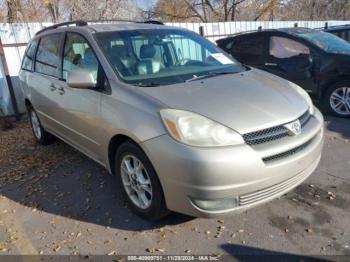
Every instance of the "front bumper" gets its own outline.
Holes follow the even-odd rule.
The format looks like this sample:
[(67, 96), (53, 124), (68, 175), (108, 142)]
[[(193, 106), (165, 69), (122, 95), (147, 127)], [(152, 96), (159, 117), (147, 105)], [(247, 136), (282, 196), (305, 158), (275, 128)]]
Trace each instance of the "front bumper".
[[(316, 109), (313, 117), (304, 132), (296, 138), (270, 142), (255, 147), (244, 144), (237, 146), (213, 148), (190, 147), (177, 142), (167, 135), (160, 136), (140, 144), (152, 162), (162, 185), (167, 206), (170, 210), (198, 217), (210, 217), (224, 215), (244, 210), (265, 202), (284, 194), (303, 182), (316, 168), (320, 160), (323, 143), (323, 118), (320, 112)], [(231, 199), (238, 205), (229, 208), (205, 209), (198, 206), (196, 200), (204, 201), (213, 200), (218, 201), (223, 200), (227, 201)], [(270, 162), (263, 161), (264, 156), (269, 156), (275, 154), (282, 157), (277, 158)], [(290, 155), (280, 154), (292, 148), (302, 148)]]

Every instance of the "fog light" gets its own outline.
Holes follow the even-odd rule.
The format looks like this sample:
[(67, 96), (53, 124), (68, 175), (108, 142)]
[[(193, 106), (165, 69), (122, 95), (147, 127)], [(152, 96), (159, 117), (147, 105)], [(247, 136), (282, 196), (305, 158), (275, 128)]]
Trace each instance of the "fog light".
[(204, 210), (213, 211), (217, 211), (221, 210), (232, 209), (238, 206), (238, 199), (236, 198), (227, 198), (223, 199), (219, 199), (205, 200), (191, 199), (192, 203), (199, 208)]

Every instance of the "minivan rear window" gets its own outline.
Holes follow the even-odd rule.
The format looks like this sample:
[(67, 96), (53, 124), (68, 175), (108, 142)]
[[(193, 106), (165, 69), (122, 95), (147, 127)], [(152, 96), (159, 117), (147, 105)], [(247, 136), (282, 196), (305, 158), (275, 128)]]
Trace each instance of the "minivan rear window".
[(58, 70), (60, 62), (59, 56), (59, 52), (61, 39), (61, 34), (50, 34), (52, 35), (45, 36), (41, 38), (37, 52), (35, 66), (35, 71), (46, 75), (58, 77)]

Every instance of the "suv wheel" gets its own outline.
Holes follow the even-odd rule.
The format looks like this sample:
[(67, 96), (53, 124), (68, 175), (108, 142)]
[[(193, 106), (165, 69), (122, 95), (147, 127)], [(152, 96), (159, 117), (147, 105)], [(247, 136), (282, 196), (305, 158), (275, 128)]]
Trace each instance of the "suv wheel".
[(166, 207), (163, 193), (161, 185), (153, 167), (146, 155), (138, 146), (131, 142), (125, 142), (118, 148), (116, 155), (116, 167), (115, 167), (117, 179), (122, 188), (123, 193), (131, 209), (136, 213), (142, 217), (151, 220), (158, 220), (165, 217), (169, 212)]
[(34, 137), (37, 142), (43, 145), (46, 145), (51, 143), (53, 139), (53, 136), (49, 133), (45, 131), (41, 124), (37, 114), (35, 110), (33, 108), (29, 108), (28, 111), (29, 118), (32, 131)]
[(350, 118), (350, 83), (339, 83), (329, 88), (326, 93), (323, 100), (324, 108), (325, 106), (326, 111), (336, 116), (346, 118)]

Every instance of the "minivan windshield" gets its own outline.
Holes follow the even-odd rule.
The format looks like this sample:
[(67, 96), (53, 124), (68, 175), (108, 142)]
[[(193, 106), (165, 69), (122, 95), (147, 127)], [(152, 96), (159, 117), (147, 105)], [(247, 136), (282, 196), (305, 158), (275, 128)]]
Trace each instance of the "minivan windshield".
[(175, 29), (160, 29), (154, 30), (145, 29), (141, 30), (131, 30), (96, 33), (96, 38), (98, 43), (113, 67), (121, 79), (125, 82), (136, 85), (144, 86), (165, 85), (178, 83), (196, 79), (215, 76), (222, 74), (238, 73), (246, 69), (240, 63), (227, 54), (222, 51), (212, 43), (196, 34), (187, 31)]
[(301, 37), (311, 42), (323, 50), (329, 53), (340, 54), (350, 54), (350, 44), (344, 40), (330, 33), (315, 31), (309, 31), (309, 32), (297, 34)]

